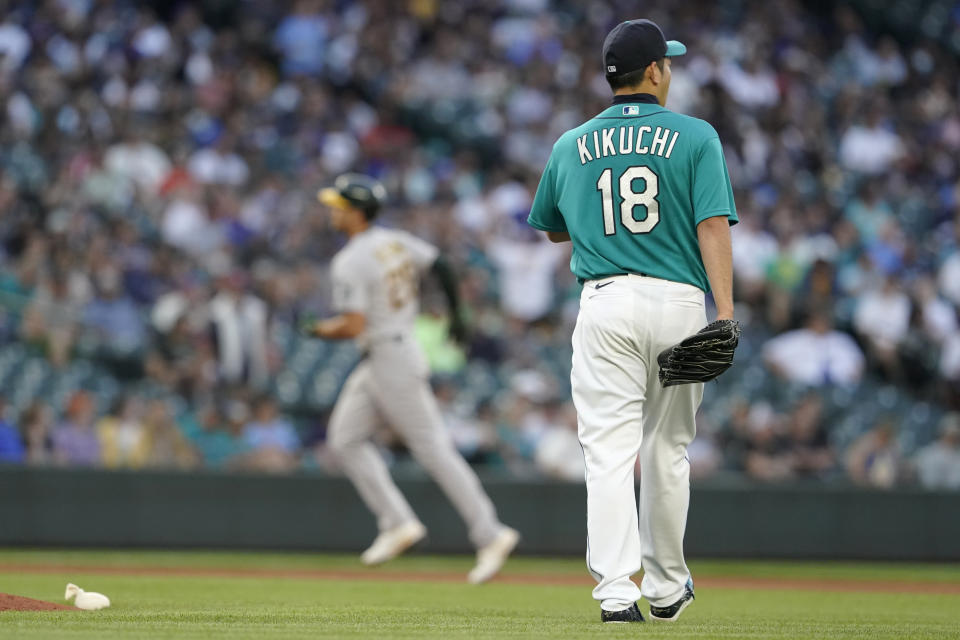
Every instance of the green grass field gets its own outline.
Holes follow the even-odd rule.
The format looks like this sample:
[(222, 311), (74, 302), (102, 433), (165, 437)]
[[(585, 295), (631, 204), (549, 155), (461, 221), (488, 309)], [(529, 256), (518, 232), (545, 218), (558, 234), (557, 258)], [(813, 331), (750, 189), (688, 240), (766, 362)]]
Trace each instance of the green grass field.
[(515, 558), (498, 581), (474, 587), (461, 580), (473, 561), (468, 557), (407, 556), (379, 569), (363, 569), (355, 556), (308, 554), (41, 551), (0, 551), (0, 592), (61, 603), (67, 581), (109, 595), (114, 605), (105, 611), (0, 612), (0, 639), (227, 638), (231, 640), (328, 637), (428, 638), (609, 638), (639, 635), (649, 638), (893, 639), (960, 638), (960, 565), (934, 565), (709, 561), (690, 562), (697, 584), (697, 599), (676, 624), (600, 625), (597, 605), (590, 597), (591, 583), (580, 560)]

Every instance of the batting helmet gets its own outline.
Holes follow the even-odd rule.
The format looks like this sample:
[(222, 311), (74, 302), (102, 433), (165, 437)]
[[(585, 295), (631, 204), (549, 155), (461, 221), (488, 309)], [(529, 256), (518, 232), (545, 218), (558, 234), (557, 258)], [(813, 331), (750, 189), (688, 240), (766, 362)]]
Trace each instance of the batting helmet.
[(364, 212), (368, 220), (374, 218), (386, 200), (386, 189), (380, 182), (366, 175), (355, 173), (347, 173), (339, 176), (334, 180), (334, 185), (320, 190), (317, 195), (319, 201), (324, 204), (333, 207), (358, 209)]

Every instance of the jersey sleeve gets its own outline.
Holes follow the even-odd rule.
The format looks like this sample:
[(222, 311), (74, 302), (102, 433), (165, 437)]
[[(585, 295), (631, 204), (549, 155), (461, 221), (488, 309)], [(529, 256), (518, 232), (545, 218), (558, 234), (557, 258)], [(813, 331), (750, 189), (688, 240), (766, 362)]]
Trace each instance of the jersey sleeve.
[(335, 260), (331, 266), (332, 289), (332, 308), (339, 313), (367, 313), (369, 305), (369, 284), (367, 274), (363, 269), (347, 260)]
[(399, 232), (399, 238), (402, 243), (409, 253), (414, 263), (417, 267), (421, 271), (432, 266), (439, 256), (440, 252), (438, 248), (432, 244), (407, 232)]
[(730, 225), (738, 223), (732, 188), (719, 137), (711, 137), (704, 142), (700, 149), (699, 155), (695, 162), (692, 190), (692, 199), (695, 225), (710, 217), (727, 216)]
[(557, 205), (556, 188), (556, 146), (555, 146), (542, 175), (527, 221), (531, 227), (544, 231), (566, 232), (567, 228), (565, 221)]

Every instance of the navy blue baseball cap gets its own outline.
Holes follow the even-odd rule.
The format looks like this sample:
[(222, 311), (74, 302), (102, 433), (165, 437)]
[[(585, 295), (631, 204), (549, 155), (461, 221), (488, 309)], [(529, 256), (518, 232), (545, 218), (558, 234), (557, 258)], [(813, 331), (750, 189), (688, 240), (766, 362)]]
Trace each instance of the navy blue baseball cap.
[(686, 45), (674, 40), (667, 41), (658, 25), (648, 19), (638, 19), (620, 23), (610, 31), (603, 44), (603, 57), (605, 72), (608, 77), (621, 75), (645, 68), (652, 62), (667, 57), (679, 56), (686, 53)]

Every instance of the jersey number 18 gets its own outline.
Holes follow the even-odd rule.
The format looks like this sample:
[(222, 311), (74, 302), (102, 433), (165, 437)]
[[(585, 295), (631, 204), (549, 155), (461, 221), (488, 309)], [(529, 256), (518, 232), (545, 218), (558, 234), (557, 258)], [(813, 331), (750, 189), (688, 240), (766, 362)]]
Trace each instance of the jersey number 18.
[[(649, 233), (659, 222), (659, 203), (656, 198), (658, 194), (658, 176), (648, 166), (634, 166), (626, 169), (619, 177), (619, 192), (622, 199), (620, 206), (620, 218), (623, 225), (633, 234)], [(608, 168), (601, 173), (597, 183), (597, 189), (601, 194), (605, 236), (615, 235), (616, 231), (614, 212), (614, 198), (612, 169)], [(633, 215), (636, 206), (645, 206), (647, 214), (643, 220), (639, 220)], [(634, 191), (633, 182), (641, 178), (645, 185), (641, 192)]]

